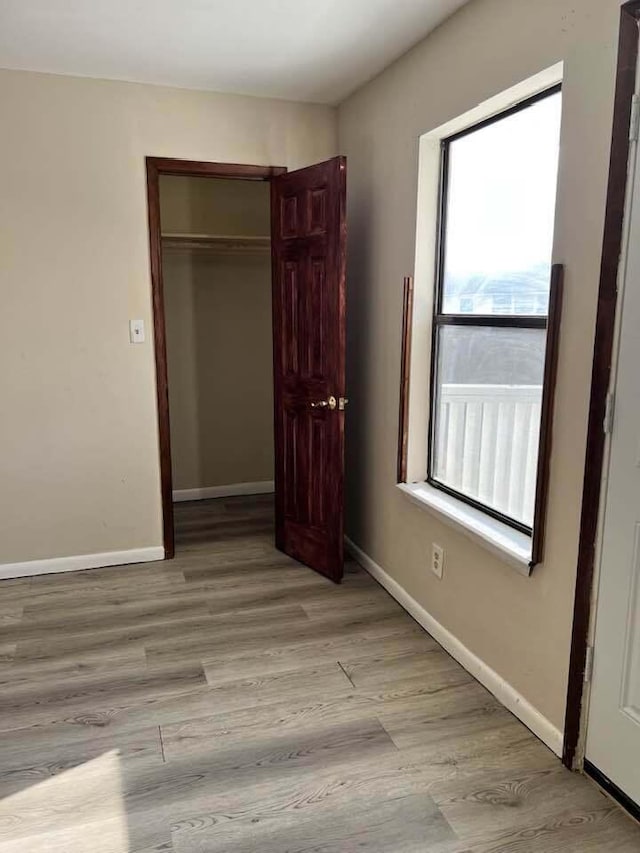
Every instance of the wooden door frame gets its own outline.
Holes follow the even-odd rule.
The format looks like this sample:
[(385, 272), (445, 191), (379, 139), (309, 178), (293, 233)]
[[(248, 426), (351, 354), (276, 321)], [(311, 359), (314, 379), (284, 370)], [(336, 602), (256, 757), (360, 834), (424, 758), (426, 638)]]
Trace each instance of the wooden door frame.
[(570, 770), (575, 768), (581, 733), (586, 658), (591, 617), (597, 533), (601, 495), (601, 484), (605, 447), (604, 423), (610, 379), (615, 329), (619, 259), (622, 247), (630, 145), (629, 132), (633, 95), (635, 91), (638, 54), (640, 0), (631, 0), (621, 7), (615, 98), (608, 184), (598, 299), (586, 451), (570, 661), (564, 735), (563, 762)]
[(210, 162), (157, 157), (146, 157), (147, 195), (153, 316), (154, 350), (155, 357), (161, 485), (161, 496), (163, 520), (163, 539), (165, 559), (172, 559), (175, 555), (169, 406), (165, 312), (163, 290), (159, 176), (165, 175), (267, 181), (288, 171), (286, 167), (266, 166)]

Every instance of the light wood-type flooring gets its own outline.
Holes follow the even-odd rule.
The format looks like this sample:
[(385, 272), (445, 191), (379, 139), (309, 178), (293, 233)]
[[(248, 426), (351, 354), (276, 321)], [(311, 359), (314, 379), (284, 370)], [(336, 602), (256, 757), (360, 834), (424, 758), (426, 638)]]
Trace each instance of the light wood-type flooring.
[(640, 851), (640, 828), (589, 781), (564, 769), (556, 757), (434, 642), (364, 571), (352, 562), (340, 587), (274, 550), (271, 499), (260, 497), (177, 505), (177, 558), (173, 561), (0, 582), (0, 849), (1, 853), (351, 853), (628, 853)]

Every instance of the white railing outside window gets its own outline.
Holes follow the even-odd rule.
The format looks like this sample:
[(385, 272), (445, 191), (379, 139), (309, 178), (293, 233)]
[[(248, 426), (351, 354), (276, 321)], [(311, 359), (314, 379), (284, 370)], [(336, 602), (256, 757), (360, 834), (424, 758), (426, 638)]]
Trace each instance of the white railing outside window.
[(539, 436), (542, 387), (533, 385), (442, 384), (438, 401), (439, 408), (435, 480), (528, 526), (533, 524)]

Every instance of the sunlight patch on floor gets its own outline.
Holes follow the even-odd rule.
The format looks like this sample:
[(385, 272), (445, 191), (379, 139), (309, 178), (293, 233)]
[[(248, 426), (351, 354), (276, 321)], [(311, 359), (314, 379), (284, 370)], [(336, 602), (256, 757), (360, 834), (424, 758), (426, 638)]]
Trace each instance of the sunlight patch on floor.
[(23, 789), (0, 800), (0, 853), (88, 853), (129, 853), (129, 837), (126, 810), (124, 804), (119, 752), (112, 750), (90, 761), (30, 786), (26, 773)]

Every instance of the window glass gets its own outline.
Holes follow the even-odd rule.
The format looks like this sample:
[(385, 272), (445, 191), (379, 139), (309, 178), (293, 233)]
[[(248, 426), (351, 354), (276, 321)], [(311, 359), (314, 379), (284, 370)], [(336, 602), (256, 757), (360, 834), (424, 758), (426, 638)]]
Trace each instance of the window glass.
[(518, 109), (443, 142), (443, 184), (441, 190), (440, 259), (434, 320), (434, 386), (432, 396), (429, 481), (528, 533), (533, 529), (542, 402), (561, 115), (561, 94), (559, 89), (536, 98)]
[(442, 287), (442, 313), (510, 314), (543, 314), (547, 312), (560, 132), (561, 96), (558, 92), (510, 115), (447, 142), (447, 152), (444, 263)]
[(433, 475), (442, 484), (529, 527), (533, 521), (546, 335), (544, 330), (444, 325), (439, 329), (437, 349), (437, 396), (435, 408), (434, 462)]

